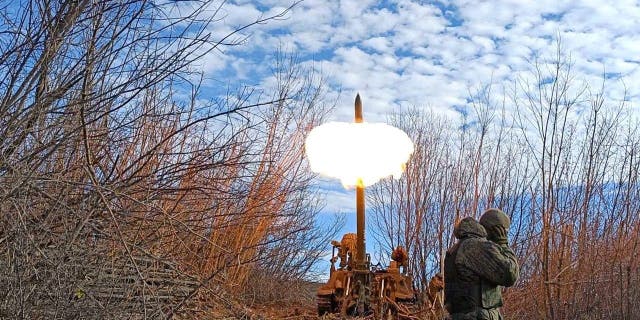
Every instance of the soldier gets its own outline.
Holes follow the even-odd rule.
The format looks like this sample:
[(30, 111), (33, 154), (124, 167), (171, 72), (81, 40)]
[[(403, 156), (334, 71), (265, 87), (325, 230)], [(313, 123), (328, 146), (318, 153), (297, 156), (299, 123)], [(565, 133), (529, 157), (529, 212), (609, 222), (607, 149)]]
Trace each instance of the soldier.
[(501, 291), (501, 286), (509, 287), (513, 285), (517, 279), (519, 273), (519, 269), (514, 252), (508, 247), (507, 231), (510, 225), (510, 219), (499, 209), (488, 209), (483, 214), (479, 223), (471, 217), (461, 220), (454, 230), (454, 235), (458, 240), (456, 244), (447, 251), (445, 259), (445, 305), (450, 314), (451, 320), (498, 320), (503, 318), (498, 309), (503, 305)]

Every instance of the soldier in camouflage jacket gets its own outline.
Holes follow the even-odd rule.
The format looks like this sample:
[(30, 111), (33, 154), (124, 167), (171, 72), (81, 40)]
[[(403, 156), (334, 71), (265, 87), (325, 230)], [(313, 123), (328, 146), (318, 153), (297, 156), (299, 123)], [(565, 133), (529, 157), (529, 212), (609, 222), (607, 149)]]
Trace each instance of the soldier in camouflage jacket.
[(519, 267), (514, 252), (508, 247), (507, 233), (510, 223), (509, 219), (500, 209), (490, 209), (485, 211), (479, 222), (469, 217), (461, 220), (454, 230), (454, 235), (459, 241), (447, 251), (445, 259), (445, 304), (452, 320), (499, 320), (503, 318), (498, 309), (503, 305), (501, 291), (501, 286), (508, 287), (514, 284), (519, 274)]

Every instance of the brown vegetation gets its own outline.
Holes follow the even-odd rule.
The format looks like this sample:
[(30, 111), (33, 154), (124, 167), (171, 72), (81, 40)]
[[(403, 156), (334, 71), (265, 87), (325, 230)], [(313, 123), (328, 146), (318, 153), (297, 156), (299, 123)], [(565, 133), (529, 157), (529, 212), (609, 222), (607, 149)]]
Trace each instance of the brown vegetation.
[(640, 141), (639, 124), (627, 117), (631, 112), (625, 96), (620, 102), (609, 101), (606, 90), (607, 80), (595, 88), (574, 78), (568, 56), (562, 52), (558, 42), (556, 55), (548, 59), (540, 59), (532, 64), (531, 73), (515, 82), (507, 99), (497, 99), (488, 86), (471, 93), (473, 108), (467, 111), (463, 123), (457, 124), (436, 115), (415, 109), (392, 116), (391, 122), (407, 131), (417, 145), (403, 179), (385, 181), (369, 189), (369, 197), (373, 229), (385, 250), (404, 244), (412, 257), (411, 268), (423, 290), (429, 276), (442, 270), (443, 251), (452, 244), (452, 226), (464, 216), (477, 216), (487, 207), (500, 207), (512, 217), (510, 238), (521, 264), (521, 275), (516, 287), (506, 290), (504, 314), (511, 319), (634, 319), (640, 316), (632, 304), (640, 295), (640, 266), (637, 258), (640, 222), (638, 163)]
[(213, 27), (218, 9), (207, 3), (167, 3), (161, 6), (148, 1), (54, 1), (42, 0), (2, 7), (2, 18), (10, 29), (3, 35), (0, 59), (0, 220), (0, 318), (143, 318), (198, 317), (215, 312), (235, 314), (256, 300), (270, 299), (253, 286), (300, 282), (323, 252), (319, 250), (334, 234), (335, 228), (320, 229), (313, 223), (320, 204), (302, 153), (304, 134), (324, 117), (330, 106), (323, 102), (322, 80), (296, 66), (295, 61), (282, 58), (272, 62), (277, 87), (262, 97), (248, 89), (221, 101), (203, 101), (199, 98), (203, 80), (189, 68), (194, 60), (212, 50), (239, 43), (238, 30), (279, 17), (266, 17), (214, 41), (207, 29)]

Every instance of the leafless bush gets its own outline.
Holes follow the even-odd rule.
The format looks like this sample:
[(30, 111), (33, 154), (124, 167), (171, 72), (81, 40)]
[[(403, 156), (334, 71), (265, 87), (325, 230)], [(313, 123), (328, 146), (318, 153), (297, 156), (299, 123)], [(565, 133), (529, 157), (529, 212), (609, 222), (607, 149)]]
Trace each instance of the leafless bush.
[[(314, 244), (319, 240), (317, 226), (297, 224), (313, 217), (319, 208), (302, 155), (302, 137), (331, 107), (323, 102), (322, 81), (284, 61), (275, 62), (278, 88), (261, 98), (248, 89), (226, 99), (203, 103), (197, 75), (189, 71), (192, 61), (221, 46), (238, 44), (240, 30), (281, 16), (265, 17), (215, 40), (208, 31), (214, 25), (220, 8), (206, 2), (191, 2), (177, 10), (182, 3), (159, 4), (147, 1), (33, 1), (2, 5), (0, 17), (7, 29), (0, 37), (0, 199), (0, 267), (1, 315), (12, 318), (160, 318), (201, 311), (242, 291), (255, 264), (270, 261), (284, 272), (296, 271), (297, 276), (317, 260)], [(308, 251), (286, 262), (274, 259), (281, 246), (293, 244)], [(294, 242), (303, 238), (311, 242)]]
[(611, 101), (606, 92), (608, 80), (597, 86), (575, 79), (569, 54), (563, 52), (559, 41), (553, 56), (533, 61), (531, 72), (516, 81), (509, 96), (505, 99), (492, 94), (492, 84), (470, 93), (471, 107), (463, 111), (463, 123), (457, 126), (427, 112), (407, 111), (392, 118), (391, 122), (407, 131), (417, 146), (403, 179), (385, 181), (371, 188), (369, 198), (375, 237), (388, 249), (399, 244), (409, 248), (412, 271), (418, 275), (416, 283), (424, 290), (426, 276), (442, 270), (443, 251), (451, 244), (451, 231), (456, 221), (465, 216), (476, 216), (487, 207), (500, 207), (511, 216), (510, 240), (521, 262), (521, 275), (516, 287), (506, 290), (505, 315), (518, 319), (577, 319), (587, 314), (592, 319), (631, 319), (638, 316), (632, 305), (638, 294), (637, 232), (638, 228), (638, 123), (628, 120), (626, 96), (619, 102)]

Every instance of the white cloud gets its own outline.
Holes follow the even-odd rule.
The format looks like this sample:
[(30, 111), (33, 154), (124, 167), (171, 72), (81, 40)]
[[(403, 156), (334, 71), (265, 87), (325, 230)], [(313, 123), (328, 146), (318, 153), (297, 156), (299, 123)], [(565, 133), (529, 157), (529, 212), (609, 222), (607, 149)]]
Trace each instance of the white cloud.
[(392, 42), (388, 39), (389, 38), (377, 36), (379, 37), (374, 37), (363, 41), (362, 44), (365, 48), (373, 49), (374, 50), (381, 53), (383, 52), (386, 53), (392, 53), (394, 48), (392, 46)]
[[(442, 110), (464, 103), (470, 87), (491, 81), (495, 83), (510, 82), (518, 72), (529, 69), (534, 56), (552, 56), (555, 39), (559, 34), (564, 49), (571, 54), (579, 77), (591, 79), (601, 76), (603, 71), (628, 76), (637, 74), (637, 57), (640, 53), (640, 6), (633, 1), (562, 1), (548, 0), (525, 2), (514, 0), (491, 1), (459, 0), (448, 3), (446, 9), (435, 3), (404, 0), (390, 1), (384, 6), (373, 0), (305, 0), (298, 4), (284, 19), (257, 26), (248, 31), (252, 36), (246, 45), (233, 48), (228, 54), (246, 53), (233, 64), (240, 80), (252, 76), (250, 71), (265, 60), (259, 59), (282, 47), (297, 52), (321, 65), (332, 86), (343, 90), (342, 103), (351, 106), (354, 92), (361, 91), (372, 112), (380, 115), (402, 104), (420, 105), (427, 103), (442, 106)], [(258, 17), (276, 14), (289, 6), (293, 1), (278, 0), (250, 1), (233, 1), (224, 7), (226, 27), (220, 33), (228, 32), (233, 24), (247, 23)], [(634, 85), (627, 85), (631, 95), (640, 95)], [(219, 63), (213, 65), (212, 72), (221, 68)]]
[(221, 19), (224, 24), (232, 27), (240, 27), (252, 23), (264, 14), (259, 10), (253, 4), (249, 3), (242, 4), (240, 5), (232, 3), (228, 3), (221, 8), (220, 15)]

